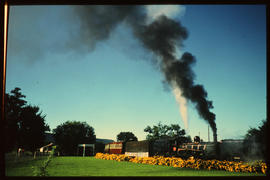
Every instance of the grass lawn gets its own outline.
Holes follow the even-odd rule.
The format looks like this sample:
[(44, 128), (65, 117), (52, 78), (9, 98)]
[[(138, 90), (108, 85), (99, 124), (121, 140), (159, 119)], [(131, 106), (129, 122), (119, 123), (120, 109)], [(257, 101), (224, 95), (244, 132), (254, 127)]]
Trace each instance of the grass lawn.
[[(128, 162), (121, 162), (110, 160), (95, 159), (94, 157), (54, 157), (47, 168), (47, 170), (50, 176), (251, 176), (262, 175), (264, 174), (246, 173), (239, 173), (223, 171), (213, 170), (199, 170), (169, 167), (165, 166), (152, 165), (144, 164), (139, 164)], [(13, 163), (13, 167), (10, 163), (6, 168), (6, 176), (32, 176), (31, 171), (31, 166), (36, 165), (40, 165), (41, 160), (37, 160), (35, 161), (30, 161), (19, 165), (22, 167), (18, 167), (18, 165)]]

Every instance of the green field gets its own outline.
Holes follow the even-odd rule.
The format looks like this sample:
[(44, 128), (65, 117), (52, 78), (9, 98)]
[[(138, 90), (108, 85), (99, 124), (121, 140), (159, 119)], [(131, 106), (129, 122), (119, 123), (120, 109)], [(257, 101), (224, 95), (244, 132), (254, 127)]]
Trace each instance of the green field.
[[(110, 160), (95, 159), (94, 157), (53, 157), (51, 161), (46, 169), (50, 177), (51, 176), (263, 176), (263, 174), (249, 173), (239, 173), (223, 171), (213, 170), (199, 170), (169, 167), (165, 166), (152, 165), (144, 164), (139, 164), (128, 162), (121, 162)], [(24, 161), (19, 162), (11, 161), (6, 162), (6, 176), (33, 176), (33, 166), (40, 166), (44, 163), (44, 159), (35, 160), (29, 159)]]

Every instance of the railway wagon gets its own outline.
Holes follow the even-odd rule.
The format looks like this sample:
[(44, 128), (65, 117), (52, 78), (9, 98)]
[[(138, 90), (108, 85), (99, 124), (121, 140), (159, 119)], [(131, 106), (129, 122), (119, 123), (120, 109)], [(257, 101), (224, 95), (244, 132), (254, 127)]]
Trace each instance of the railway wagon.
[(109, 143), (105, 145), (104, 151), (105, 153), (114, 154), (123, 154), (124, 152), (124, 148), (125, 150), (124, 145), (124, 143), (122, 142), (111, 142), (113, 143)]
[(114, 154), (124, 154), (129, 156), (146, 157), (157, 155), (164, 155), (170, 151), (171, 147), (170, 142), (164, 139), (158, 139), (160, 140), (150, 141), (146, 140), (140, 141), (120, 142), (115, 142), (106, 144), (105, 147), (104, 151), (105, 153)]
[(220, 155), (219, 159), (234, 160), (243, 160), (244, 158), (244, 152), (243, 139), (224, 139), (226, 140), (221, 140), (220, 144), (219, 142)]
[(125, 146), (125, 155), (129, 156), (144, 157), (149, 157), (151, 154), (151, 143), (149, 141), (145, 140), (143, 141), (135, 141), (127, 142)]
[(142, 157), (148, 157), (157, 155), (166, 156), (170, 156), (172, 151), (172, 143), (171, 139), (166, 138), (162, 138), (162, 139), (153, 140), (151, 141), (147, 140), (141, 141), (135, 141), (127, 142), (125, 145), (125, 155), (131, 156)]
[(127, 142), (125, 145), (125, 155), (131, 156), (142, 157), (148, 157), (156, 155), (168, 156), (171, 148), (171, 143), (170, 145), (169, 141), (162, 139), (158, 139), (160, 140), (150, 141), (146, 140), (142, 141), (135, 141)]

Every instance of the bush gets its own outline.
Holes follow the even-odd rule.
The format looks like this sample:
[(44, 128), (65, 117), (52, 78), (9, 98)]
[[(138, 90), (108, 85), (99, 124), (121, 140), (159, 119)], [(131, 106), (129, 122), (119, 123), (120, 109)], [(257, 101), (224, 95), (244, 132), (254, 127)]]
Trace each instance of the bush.
[(183, 160), (182, 158), (170, 157), (157, 156), (149, 157), (135, 157), (127, 156), (123, 154), (118, 155), (116, 154), (109, 154), (97, 153), (95, 157), (95, 158), (100, 159), (110, 160), (123, 161), (127, 161), (135, 163), (149, 164), (156, 165), (162, 165), (175, 167), (182, 168), (203, 169), (207, 169), (209, 170), (213, 169), (220, 170), (224, 170), (232, 172), (247, 172), (264, 173), (265, 175), (267, 167), (265, 162), (259, 161), (252, 163), (237, 162), (231, 161), (208, 160), (196, 159), (193, 157), (188, 158), (187, 160)]

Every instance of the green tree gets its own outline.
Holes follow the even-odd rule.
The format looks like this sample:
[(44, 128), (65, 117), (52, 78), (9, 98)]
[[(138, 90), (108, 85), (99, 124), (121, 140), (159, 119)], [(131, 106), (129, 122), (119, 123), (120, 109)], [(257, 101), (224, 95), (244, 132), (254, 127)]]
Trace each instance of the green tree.
[(26, 96), (22, 94), (20, 88), (17, 87), (10, 91), (10, 94), (5, 94), (5, 121), (4, 125), (5, 133), (5, 152), (10, 151), (15, 148), (22, 147), (28, 150), (34, 151), (33, 150), (43, 144), (45, 131), (49, 131), (49, 126), (45, 122), (45, 116), (41, 115), (41, 112), (39, 112), (39, 107), (35, 106), (31, 106), (27, 105), (27, 101), (25, 99)]
[(245, 136), (243, 144), (243, 149), (245, 154), (248, 158), (255, 159), (266, 159), (267, 155), (267, 122), (266, 120), (262, 120), (262, 125), (257, 128), (250, 128)]
[(186, 134), (185, 130), (181, 128), (178, 124), (171, 124), (170, 126), (166, 125), (162, 125), (160, 121), (158, 124), (153, 126), (154, 127), (147, 126), (144, 130), (144, 132), (147, 132), (148, 134), (146, 137), (147, 140), (156, 140), (162, 138), (168, 137), (175, 140), (180, 143), (187, 142), (191, 142), (191, 140), (190, 136), (185, 136)]
[(42, 115), (42, 110), (41, 112), (39, 108), (40, 107), (36, 106), (27, 105), (26, 107), (23, 107), (21, 113), (20, 118), (18, 122), (18, 143), (19, 147), (22, 147), (33, 152), (38, 148), (44, 145), (45, 139), (45, 132), (50, 130), (49, 126), (45, 123), (45, 119), (46, 115)]
[(21, 93), (21, 89), (17, 87), (10, 91), (10, 94), (5, 94), (5, 120), (4, 124), (5, 136), (5, 151), (10, 151), (18, 146), (17, 142), (18, 136), (18, 124), (20, 117), (22, 109), (26, 104), (28, 102), (24, 100), (26, 96)]
[(153, 127), (147, 126), (144, 130), (144, 132), (148, 132), (148, 135), (146, 137), (147, 140), (154, 140), (159, 139), (159, 138), (168, 136), (167, 132), (169, 131), (169, 126), (165, 125), (162, 125), (160, 121), (158, 124), (159, 125), (154, 125)]
[(62, 155), (76, 155), (77, 149), (78, 144), (91, 144), (95, 143), (96, 138), (94, 130), (94, 128), (89, 125), (85, 122), (73, 121), (69, 121), (57, 126), (53, 131), (54, 138), (56, 143), (57, 144)]
[(137, 137), (131, 132), (120, 132), (117, 136), (117, 141), (127, 142), (130, 141), (138, 141)]

